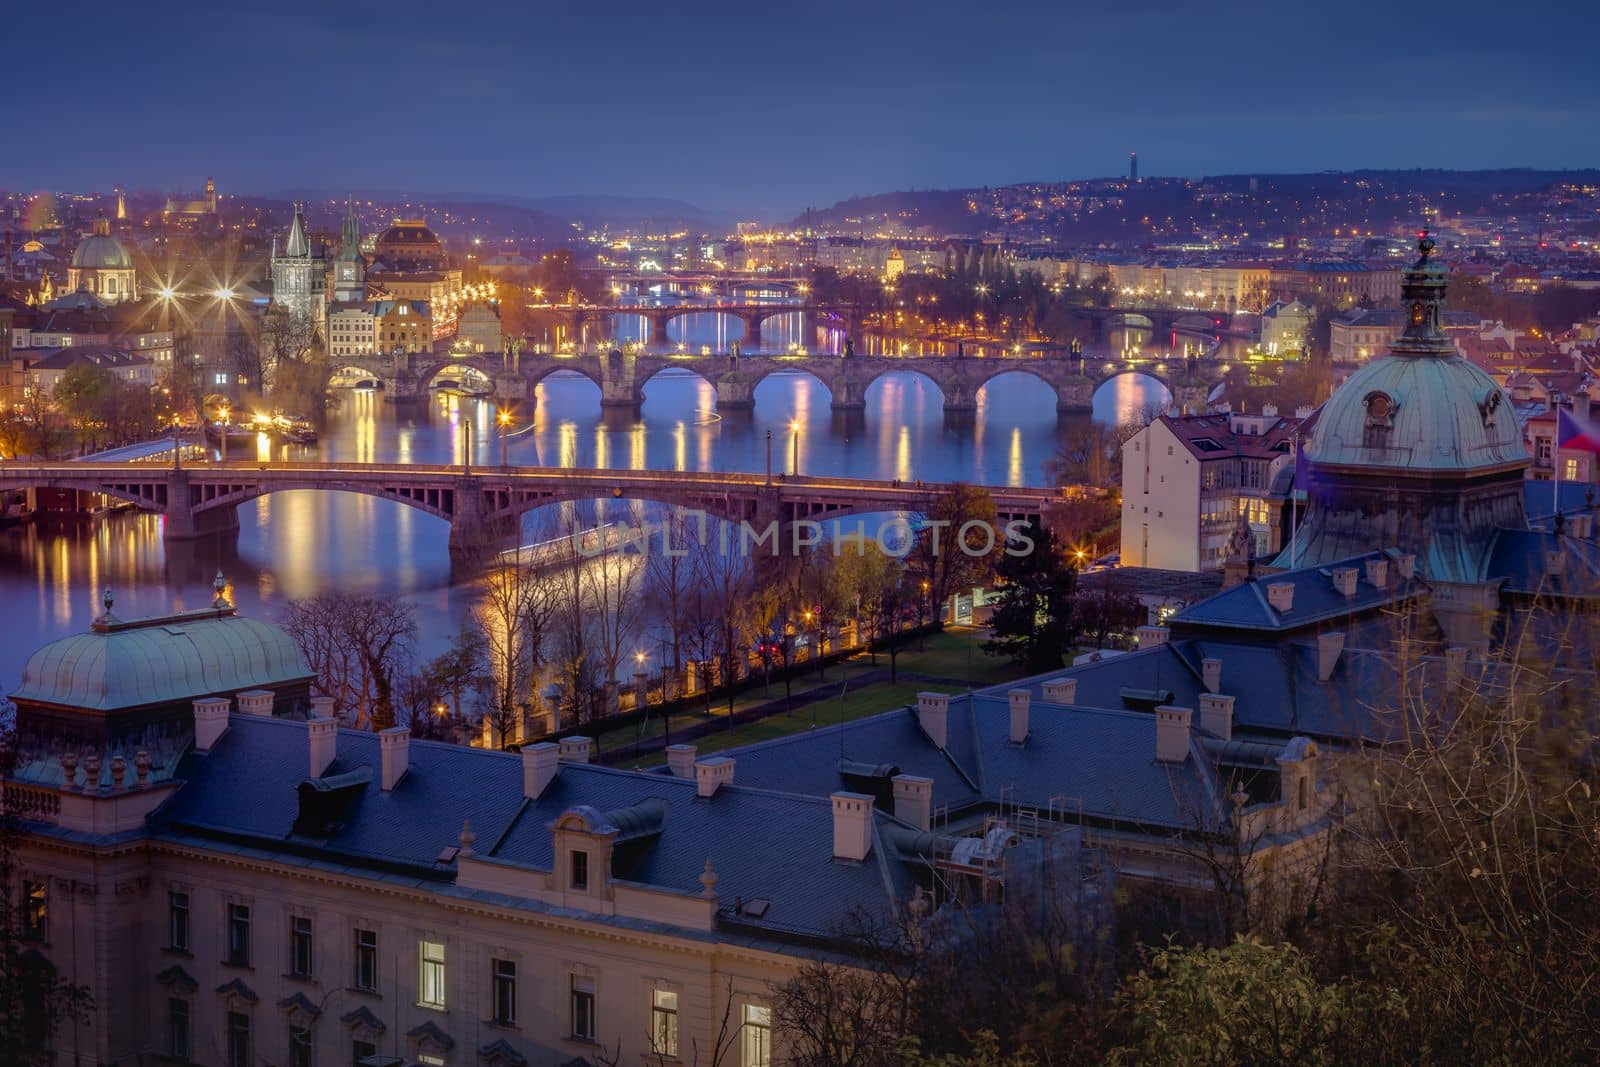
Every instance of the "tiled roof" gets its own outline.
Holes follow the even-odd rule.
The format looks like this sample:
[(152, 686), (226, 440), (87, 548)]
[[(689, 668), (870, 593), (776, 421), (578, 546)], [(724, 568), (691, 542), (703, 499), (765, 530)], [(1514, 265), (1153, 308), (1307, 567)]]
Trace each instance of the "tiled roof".
[[(1242, 631), (1290, 632), (1334, 618), (1371, 613), (1406, 600), (1423, 590), (1421, 580), (1401, 578), (1395, 561), (1389, 562), (1385, 587), (1375, 587), (1368, 581), (1365, 564), (1369, 560), (1387, 559), (1392, 554), (1373, 551), (1353, 556), (1327, 564), (1284, 571), (1250, 579), (1211, 598), (1186, 607), (1169, 620), (1174, 629), (1195, 628)], [(1272, 608), (1266, 586), (1287, 583), (1294, 587), (1292, 606), (1286, 612)], [(1355, 567), (1358, 571), (1355, 595), (1347, 597), (1333, 586), (1332, 570)]]

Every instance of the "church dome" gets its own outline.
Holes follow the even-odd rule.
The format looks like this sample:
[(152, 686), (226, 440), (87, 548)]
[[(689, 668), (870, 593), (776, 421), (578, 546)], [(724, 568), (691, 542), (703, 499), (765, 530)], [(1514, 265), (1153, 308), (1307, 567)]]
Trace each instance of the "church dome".
[(1389, 354), (1364, 366), (1339, 387), (1324, 405), (1306, 455), (1313, 466), (1418, 474), (1430, 472), (1464, 473), (1527, 465), (1529, 459), (1519, 424), (1506, 394), (1486, 372), (1460, 356), (1442, 328), (1442, 311), (1446, 277), (1443, 265), (1433, 259), (1434, 241), (1425, 234), (1419, 242), (1420, 258), (1406, 273), (1407, 325)]
[(117, 239), (106, 234), (97, 233), (83, 240), (74, 252), (70, 264), (71, 268), (78, 270), (131, 270), (134, 266), (131, 256)]

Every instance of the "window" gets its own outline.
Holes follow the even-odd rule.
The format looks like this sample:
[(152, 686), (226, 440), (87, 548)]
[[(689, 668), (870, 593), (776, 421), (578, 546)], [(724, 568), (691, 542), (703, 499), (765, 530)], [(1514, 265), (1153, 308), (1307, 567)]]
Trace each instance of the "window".
[(419, 1000), (420, 1005), (441, 1010), (445, 1009), (445, 946), (442, 942), (420, 941), (419, 952), (420, 963)]
[(306, 1027), (290, 1026), (289, 1032), (288, 1050), (289, 1048), (288, 1063), (289, 1067), (312, 1067), (313, 1059), (312, 1051), (313, 1047), (310, 1030)]
[(1581, 480), (1580, 471), (1580, 462), (1578, 458), (1570, 457), (1564, 460), (1563, 480), (1570, 481), (1577, 481)]
[(445, 1067), (447, 1061), (442, 1057), (429, 1054), (420, 1054), (418, 1057), (418, 1063), (430, 1067)]
[(591, 1041), (595, 1040), (596, 1029), (594, 984), (592, 978), (574, 975), (571, 980), (571, 1016), (572, 1036), (578, 1039)]
[(297, 977), (311, 977), (313, 973), (314, 959), (313, 920), (308, 916), (292, 916), (291, 921), (291, 974)]
[(771, 1008), (764, 1006), (746, 1004), (743, 1009), (742, 1044), (741, 1067), (772, 1067), (771, 1029)]
[(353, 984), (359, 990), (376, 991), (377, 949), (377, 935), (374, 930), (356, 929), (354, 933), (355, 946)]
[(664, 1056), (676, 1056), (678, 1052), (678, 996), (676, 992), (657, 989), (652, 992), (652, 1011), (651, 1030), (652, 1052)]
[(169, 998), (167, 1006), (167, 1051), (170, 1058), (182, 1062), (187, 1062), (190, 1057), (189, 1005), (187, 1000), (180, 998)]
[(514, 961), (499, 959), (492, 959), (493, 1001), (493, 1021), (502, 1025), (513, 1025), (516, 1020), (516, 965)]
[(248, 966), (250, 962), (251, 932), (250, 906), (243, 904), (228, 904), (227, 963), (239, 966)]
[(227, 1016), (227, 1067), (250, 1067), (250, 1020), (247, 1014), (236, 1012), (229, 1012)]
[(571, 888), (578, 890), (586, 890), (588, 886), (588, 852), (574, 849), (571, 853)]
[(352, 1040), (352, 1067), (361, 1067), (361, 1060), (377, 1055), (377, 1046), (373, 1043), (360, 1040)]
[(48, 905), (47, 886), (45, 882), (28, 880), (23, 882), (23, 937), (32, 940), (45, 941), (48, 936)]

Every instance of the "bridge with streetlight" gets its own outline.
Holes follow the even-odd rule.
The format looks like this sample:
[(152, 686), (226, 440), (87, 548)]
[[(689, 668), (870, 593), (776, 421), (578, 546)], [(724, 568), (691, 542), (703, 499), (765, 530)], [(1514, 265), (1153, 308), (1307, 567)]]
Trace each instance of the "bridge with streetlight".
[[(163, 538), (179, 542), (237, 529), (239, 504), (276, 492), (296, 490), (351, 492), (393, 501), (449, 522), (451, 552), (472, 555), (514, 540), (523, 514), (552, 503), (601, 499), (643, 501), (701, 511), (716, 519), (749, 523), (759, 531), (776, 522), (780, 531), (804, 519), (817, 521), (871, 513), (926, 512), (951, 488), (945, 484), (746, 473), (526, 467), (512, 466), (234, 462), (162, 466), (146, 463), (85, 460), (52, 463), (0, 462), (0, 492), (59, 488), (102, 495), (163, 516)], [(1059, 489), (986, 486), (1000, 521), (1020, 520), (1049, 524)]]

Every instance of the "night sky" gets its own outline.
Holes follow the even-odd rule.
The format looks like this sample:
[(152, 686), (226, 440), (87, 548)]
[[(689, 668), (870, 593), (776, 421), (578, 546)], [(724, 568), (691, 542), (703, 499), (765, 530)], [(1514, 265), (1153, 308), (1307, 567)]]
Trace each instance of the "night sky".
[(6, 84), (0, 111), (10, 141), (0, 187), (76, 189), (196, 187), (211, 173), (224, 190), (268, 194), (292, 188), (527, 195), (612, 194), (678, 197), (710, 208), (776, 217), (866, 192), (1120, 174), (1135, 148), (1146, 176), (1374, 167), (1600, 166), (1600, 65), (1594, 61), (1600, 6), (1572, 0), (1426, 2), (1361, 0), (1316, 4), (1150, 0), (1029, 3), (720, 2), (440, 3), (121, 3), (19, 4), (7, 15)]

